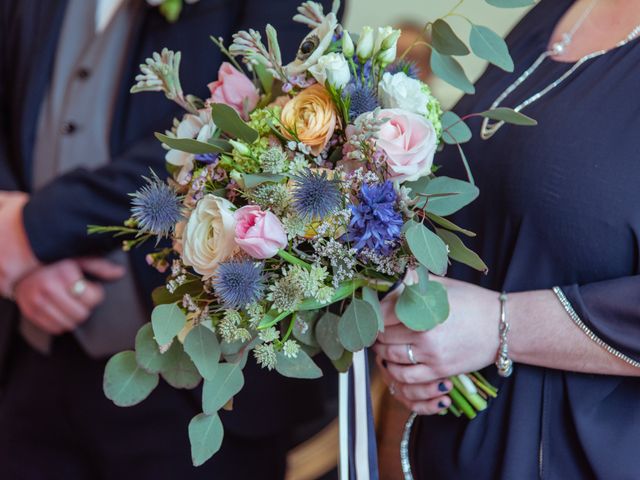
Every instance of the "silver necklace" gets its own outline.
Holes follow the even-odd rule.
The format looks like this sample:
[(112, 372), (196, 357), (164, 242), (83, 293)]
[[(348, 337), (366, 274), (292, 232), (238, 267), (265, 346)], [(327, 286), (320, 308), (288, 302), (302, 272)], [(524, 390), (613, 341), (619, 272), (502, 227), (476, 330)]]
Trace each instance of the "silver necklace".
[[(561, 40), (551, 45), (551, 47), (540, 55), (533, 63), (517, 80), (507, 87), (493, 103), (489, 109), (494, 109), (500, 106), (504, 100), (526, 80), (542, 63), (548, 57), (562, 54), (571, 43), (575, 34), (586, 20), (591, 13), (599, 0), (592, 0), (590, 5), (581, 16), (570, 31), (563, 34)], [(513, 109), (518, 112), (536, 101), (561, 84), (586, 62), (590, 60), (629, 43), (640, 35), (640, 25), (637, 25), (625, 38), (610, 49), (605, 49), (588, 54), (579, 59), (570, 69), (553, 82), (524, 101)], [(506, 123), (502, 121), (491, 121), (487, 118), (484, 118), (482, 124), (480, 135), (482, 139), (487, 139), (491, 137)]]

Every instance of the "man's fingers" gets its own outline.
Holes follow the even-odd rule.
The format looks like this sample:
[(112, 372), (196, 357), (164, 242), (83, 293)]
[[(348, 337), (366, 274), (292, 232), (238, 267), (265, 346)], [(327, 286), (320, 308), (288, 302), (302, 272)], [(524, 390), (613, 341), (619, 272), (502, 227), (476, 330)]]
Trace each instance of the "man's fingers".
[(59, 284), (47, 293), (47, 299), (49, 303), (54, 305), (59, 312), (76, 325), (86, 320), (91, 312), (88, 307), (81, 301), (79, 297), (73, 295), (65, 286)]
[(103, 302), (105, 296), (104, 289), (99, 283), (92, 282), (85, 280), (86, 287), (84, 291), (78, 298), (85, 306), (91, 310)]
[(108, 281), (113, 281), (122, 277), (126, 271), (124, 267), (103, 258), (95, 257), (89, 257), (77, 259), (78, 264), (85, 273), (93, 276), (101, 280)]

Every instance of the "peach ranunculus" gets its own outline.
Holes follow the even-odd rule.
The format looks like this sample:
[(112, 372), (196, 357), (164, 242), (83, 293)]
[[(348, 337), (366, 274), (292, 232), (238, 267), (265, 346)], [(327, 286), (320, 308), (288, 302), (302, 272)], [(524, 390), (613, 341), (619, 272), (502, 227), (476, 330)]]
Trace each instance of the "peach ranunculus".
[(226, 260), (232, 256), (237, 247), (234, 239), (236, 222), (232, 211), (234, 207), (232, 203), (225, 199), (208, 193), (197, 203), (196, 208), (192, 211), (182, 234), (182, 259), (184, 264), (191, 267), (206, 279), (213, 276), (220, 262)]
[(235, 236), (235, 242), (248, 254), (254, 258), (259, 259), (264, 259), (273, 257), (279, 250), (286, 247), (288, 243), (287, 236), (283, 226), (278, 217), (271, 212), (262, 211), (257, 205), (247, 205), (237, 210), (234, 215), (236, 221)]
[(321, 84), (315, 84), (302, 91), (288, 102), (284, 107), (281, 114), (281, 131), (285, 137), (293, 139), (290, 131), (295, 132), (299, 140), (310, 147), (313, 154), (318, 155), (325, 147), (331, 138), (339, 121), (337, 112), (333, 101), (328, 91)]
[(208, 84), (211, 95), (208, 101), (210, 103), (222, 103), (234, 108), (243, 119), (247, 120), (250, 112), (255, 108), (259, 101), (259, 93), (251, 80), (246, 75), (235, 68), (229, 62), (224, 62), (221, 66), (218, 72), (218, 80)]
[(381, 127), (377, 135), (376, 142), (377, 146), (385, 152), (389, 179), (397, 182), (414, 181), (430, 173), (437, 144), (437, 135), (431, 122), (422, 116), (414, 113), (399, 109), (383, 109), (379, 111), (378, 117), (387, 120)]

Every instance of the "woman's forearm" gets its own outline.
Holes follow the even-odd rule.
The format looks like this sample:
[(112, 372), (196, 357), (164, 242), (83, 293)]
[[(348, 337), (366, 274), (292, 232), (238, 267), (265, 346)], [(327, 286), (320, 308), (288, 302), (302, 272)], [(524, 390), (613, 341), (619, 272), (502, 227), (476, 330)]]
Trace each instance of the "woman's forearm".
[[(569, 316), (552, 290), (510, 293), (507, 303), (507, 317), (510, 327), (508, 342), (511, 357), (515, 363), (521, 363), (563, 370), (600, 374), (631, 376), (640, 376), (640, 369), (616, 357), (597, 344), (582, 331)], [(638, 328), (640, 334), (640, 323)]]

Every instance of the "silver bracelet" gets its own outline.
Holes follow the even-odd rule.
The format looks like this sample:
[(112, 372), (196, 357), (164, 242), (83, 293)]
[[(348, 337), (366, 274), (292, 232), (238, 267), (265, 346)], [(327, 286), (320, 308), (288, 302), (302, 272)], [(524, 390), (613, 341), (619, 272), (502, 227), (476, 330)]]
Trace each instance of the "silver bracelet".
[(500, 305), (500, 313), (499, 334), (500, 340), (497, 358), (495, 364), (499, 375), (503, 377), (509, 377), (513, 371), (513, 362), (509, 356), (507, 340), (507, 335), (510, 327), (506, 319), (506, 306), (507, 296), (506, 292), (502, 292), (499, 297)]

